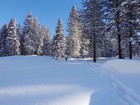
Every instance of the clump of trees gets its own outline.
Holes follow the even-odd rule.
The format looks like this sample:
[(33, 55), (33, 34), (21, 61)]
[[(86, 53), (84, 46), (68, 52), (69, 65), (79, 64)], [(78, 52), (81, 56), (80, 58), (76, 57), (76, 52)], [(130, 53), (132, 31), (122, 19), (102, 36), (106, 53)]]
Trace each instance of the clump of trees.
[(16, 19), (11, 19), (10, 22), (3, 25), (0, 31), (0, 56), (24, 55), (50, 55), (54, 57), (59, 58), (63, 57), (66, 55), (73, 57), (93, 57), (93, 61), (96, 62), (96, 57), (109, 57), (118, 56), (119, 59), (124, 59), (122, 58), (128, 57), (132, 60), (132, 56), (140, 56), (140, 0), (122, 0), (124, 1), (118, 0), (83, 0), (82, 4), (83, 6), (79, 11), (77, 10), (75, 4), (72, 8), (69, 17), (68, 21), (67, 28), (68, 35), (64, 35), (64, 29), (61, 18), (59, 18), (56, 28), (55, 35), (52, 36), (49, 28), (44, 25), (40, 26), (39, 19), (36, 17), (32, 17), (32, 12), (28, 13), (25, 20), (22, 28), (18, 23), (17, 25)]

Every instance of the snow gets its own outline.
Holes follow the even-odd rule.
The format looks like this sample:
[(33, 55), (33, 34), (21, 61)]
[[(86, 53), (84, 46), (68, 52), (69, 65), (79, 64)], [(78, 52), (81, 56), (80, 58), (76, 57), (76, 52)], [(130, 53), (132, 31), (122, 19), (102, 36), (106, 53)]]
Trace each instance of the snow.
[(139, 82), (140, 78), (140, 73), (138, 68), (140, 68), (140, 60), (111, 60), (107, 58), (100, 58), (100, 62), (94, 63), (88, 58), (83, 59), (85, 60), (79, 59), (72, 59), (67, 61), (63, 60), (56, 60), (50, 57), (42, 56), (43, 57), (33, 56), (14, 56), (12, 57), (1, 57), (0, 60), (0, 103), (3, 105), (140, 105), (140, 89), (139, 91), (140, 86)]
[(139, 35), (137, 36), (140, 36), (140, 32), (136, 33)]
[(136, 22), (140, 22), (140, 19), (136, 19)]
[(130, 3), (134, 4), (132, 3), (137, 3), (138, 1), (139, 0), (134, 0)]
[(111, 60), (107, 62), (102, 66), (105, 66), (103, 67), (112, 71), (123, 73), (130, 73), (128, 74), (133, 73), (140, 73), (140, 62), (137, 60), (133, 61), (135, 60)]
[(129, 1), (126, 1), (122, 3), (121, 6), (123, 6), (129, 3), (127, 2)]
[(106, 75), (108, 75), (110, 80), (110, 82), (112, 86), (112, 87), (116, 89), (116, 93), (121, 97), (123, 97), (121, 98), (127, 102), (127, 104), (125, 105), (140, 105), (140, 86), (139, 82), (140, 78), (140, 60), (136, 59), (138, 60), (112, 60), (108, 61), (101, 66), (106, 70)]

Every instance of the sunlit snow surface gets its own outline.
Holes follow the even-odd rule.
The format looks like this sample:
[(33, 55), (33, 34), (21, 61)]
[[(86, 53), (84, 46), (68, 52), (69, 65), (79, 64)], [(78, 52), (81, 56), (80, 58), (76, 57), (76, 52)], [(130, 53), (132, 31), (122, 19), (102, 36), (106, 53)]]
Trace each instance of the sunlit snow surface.
[[(0, 58), (0, 104), (3, 105), (140, 105), (140, 84), (139, 82), (140, 78), (139, 69), (135, 69), (134, 72), (124, 69), (125, 65), (122, 61), (109, 61), (105, 64), (100, 62), (96, 64), (93, 63), (87, 59), (83, 61), (81, 59), (79, 60), (72, 59), (67, 61), (60, 60), (60, 61), (53, 59), (50, 57), (27, 56), (21, 57), (23, 56), (16, 56), (14, 57), (10, 57)], [(126, 65), (128, 69), (129, 64), (132, 67), (137, 68), (140, 63), (138, 59), (137, 61), (130, 61), (133, 62)], [(126, 72), (117, 72), (121, 69)], [(114, 63), (118, 65), (113, 68)], [(123, 68), (121, 68), (120, 64), (123, 64)], [(136, 62), (139, 62), (136, 64), (132, 64)]]

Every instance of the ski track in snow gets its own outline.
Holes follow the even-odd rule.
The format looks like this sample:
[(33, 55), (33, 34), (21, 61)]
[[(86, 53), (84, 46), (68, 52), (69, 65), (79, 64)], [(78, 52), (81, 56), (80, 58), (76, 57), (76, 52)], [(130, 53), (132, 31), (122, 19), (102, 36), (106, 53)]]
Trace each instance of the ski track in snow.
[(129, 87), (122, 83), (116, 79), (115, 80), (114, 76), (109, 73), (102, 68), (100, 64), (86, 63), (84, 64), (87, 69), (88, 67), (88, 69), (93, 71), (99, 74), (100, 74), (101, 77), (106, 80), (106, 81), (114, 90), (120, 98), (121, 99), (129, 105), (140, 105), (140, 96), (139, 96)]

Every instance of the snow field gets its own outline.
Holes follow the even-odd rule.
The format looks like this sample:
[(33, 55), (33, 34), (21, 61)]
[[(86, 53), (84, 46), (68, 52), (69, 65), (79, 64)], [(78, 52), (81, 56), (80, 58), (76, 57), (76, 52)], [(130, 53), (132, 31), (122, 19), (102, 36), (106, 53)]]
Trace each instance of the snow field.
[[(0, 58), (0, 103), (3, 105), (140, 105), (140, 93), (139, 89), (140, 87), (139, 82), (140, 78), (139, 73), (139, 69), (138, 69), (140, 62), (139, 60), (128, 61), (130, 60), (110, 60), (106, 62), (101, 60), (99, 63), (93, 63), (88, 59), (84, 61), (74, 59), (66, 61), (60, 60), (62, 61), (55, 60), (50, 57), (26, 56), (16, 56), (14, 57), (10, 57)], [(131, 80), (138, 80), (135, 83)], [(132, 71), (133, 68), (133, 73)]]
[[(92, 75), (88, 75), (84, 70), (85, 69), (82, 62), (77, 62), (73, 61), (68, 62), (62, 61), (57, 61), (49, 57), (45, 57), (29, 56), (23, 57), (19, 56), (21, 57), (14, 57), (0, 58), (1, 65), (0, 66), (0, 83), (1, 81), (0, 88), (0, 102), (4, 105), (35, 105), (78, 105), (76, 104), (84, 105), (88, 105), (90, 101), (90, 95), (96, 91), (94, 87), (90, 86), (88, 86), (92, 81), (89, 83), (90, 78), (91, 79)], [(89, 76), (89, 78), (85, 77)]]

